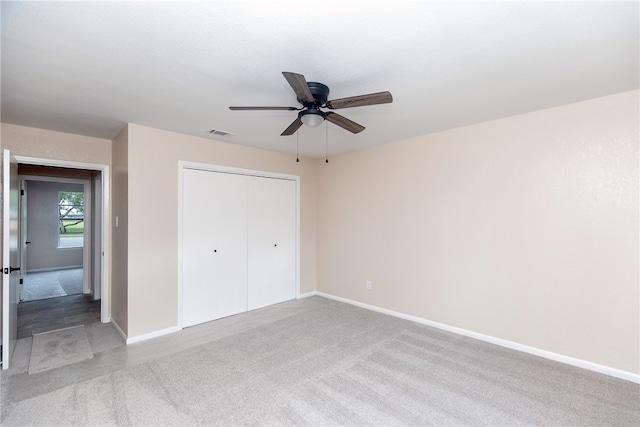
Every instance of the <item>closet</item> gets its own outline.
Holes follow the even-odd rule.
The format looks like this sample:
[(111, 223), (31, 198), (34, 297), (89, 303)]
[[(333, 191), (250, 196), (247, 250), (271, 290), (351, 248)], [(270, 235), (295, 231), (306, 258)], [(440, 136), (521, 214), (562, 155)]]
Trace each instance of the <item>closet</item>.
[(289, 300), (295, 298), (296, 268), (296, 181), (292, 180), (185, 168), (183, 172), (182, 189), (182, 324), (186, 327)]

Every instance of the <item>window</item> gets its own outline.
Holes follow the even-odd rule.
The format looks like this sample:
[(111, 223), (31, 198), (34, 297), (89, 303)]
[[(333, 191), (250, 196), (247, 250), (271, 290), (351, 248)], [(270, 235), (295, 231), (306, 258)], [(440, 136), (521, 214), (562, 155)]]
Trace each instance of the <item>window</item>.
[(84, 241), (84, 192), (58, 192), (58, 199), (59, 220), (58, 221), (59, 237), (58, 248), (72, 248), (83, 247)]

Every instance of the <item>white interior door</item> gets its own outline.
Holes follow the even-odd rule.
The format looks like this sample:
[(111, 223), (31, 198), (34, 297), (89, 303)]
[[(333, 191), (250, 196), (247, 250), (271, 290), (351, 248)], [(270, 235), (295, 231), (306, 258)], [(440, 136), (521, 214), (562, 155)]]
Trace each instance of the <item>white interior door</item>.
[(184, 327), (247, 311), (247, 199), (247, 176), (198, 170), (186, 169), (183, 172), (183, 199), (182, 220), (183, 252), (182, 318)]
[(296, 181), (258, 177), (251, 177), (249, 183), (248, 210), (248, 310), (295, 299), (296, 251)]
[(18, 274), (19, 270), (18, 261), (18, 233), (19, 197), (17, 171), (17, 162), (11, 155), (10, 150), (4, 150), (3, 155), (3, 247), (2, 316), (2, 369), (8, 369), (11, 357), (16, 344), (17, 334)]

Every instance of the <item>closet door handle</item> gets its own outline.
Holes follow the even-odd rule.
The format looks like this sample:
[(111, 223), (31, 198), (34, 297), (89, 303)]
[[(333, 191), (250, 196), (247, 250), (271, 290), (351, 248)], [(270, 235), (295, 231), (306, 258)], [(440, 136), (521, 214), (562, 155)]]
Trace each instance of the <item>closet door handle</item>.
[(274, 244), (274, 247), (277, 247), (277, 244)]

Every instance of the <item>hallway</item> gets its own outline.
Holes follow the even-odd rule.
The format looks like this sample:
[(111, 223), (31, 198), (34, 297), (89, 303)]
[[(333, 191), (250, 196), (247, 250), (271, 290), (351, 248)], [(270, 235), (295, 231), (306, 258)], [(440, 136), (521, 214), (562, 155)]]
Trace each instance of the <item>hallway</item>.
[(64, 296), (82, 294), (83, 290), (83, 268), (70, 268), (39, 272), (27, 272), (24, 277), (24, 286), (20, 300), (23, 302), (32, 301)]
[(35, 333), (47, 332), (58, 329), (99, 322), (100, 318), (101, 301), (92, 299), (89, 295), (80, 294), (34, 301), (22, 302), (18, 304), (18, 339), (30, 337)]

